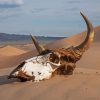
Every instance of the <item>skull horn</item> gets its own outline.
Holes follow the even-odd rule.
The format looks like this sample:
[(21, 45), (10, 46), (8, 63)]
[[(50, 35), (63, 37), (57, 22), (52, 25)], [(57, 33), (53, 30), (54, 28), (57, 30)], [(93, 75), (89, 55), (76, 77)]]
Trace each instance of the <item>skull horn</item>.
[(45, 48), (39, 44), (35, 37), (31, 35), (31, 38), (39, 54), (41, 54), (44, 50), (45, 52)]
[(94, 30), (93, 26), (86, 16), (81, 12), (80, 13), (85, 21), (87, 26), (87, 35), (84, 41), (79, 45), (74, 48), (77, 49), (84, 51), (83, 52), (87, 50), (90, 46), (93, 41), (94, 35)]

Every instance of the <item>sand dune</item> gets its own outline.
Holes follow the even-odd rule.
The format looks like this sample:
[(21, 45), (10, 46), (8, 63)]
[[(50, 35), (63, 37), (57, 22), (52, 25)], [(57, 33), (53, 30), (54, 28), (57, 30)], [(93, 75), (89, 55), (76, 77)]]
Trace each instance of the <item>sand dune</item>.
[(100, 42), (96, 43), (94, 43), (90, 49), (84, 53), (84, 54), (81, 60), (77, 63), (77, 67), (86, 68), (99, 69), (100, 69)]
[(26, 51), (16, 48), (12, 46), (7, 46), (0, 48), (0, 68), (3, 68), (10, 67), (14, 66), (19, 63), (22, 58), (19, 57), (19, 55), (26, 53)]
[(97, 26), (95, 29), (95, 33), (94, 42), (100, 42), (100, 26)]
[(0, 48), (0, 55), (9, 56), (13, 56), (22, 54), (26, 52), (26, 51), (16, 48), (12, 46), (8, 46), (10, 45)]
[[(10, 69), (6, 70), (2, 69), (1, 71), (2, 73), (0, 77), (0, 89), (2, 92), (0, 94), (0, 98), (1, 96), (2, 100), (52, 100), (50, 99), (55, 100), (99, 100), (100, 98), (99, 92), (100, 90), (100, 73), (93, 72), (90, 70), (88, 70), (88, 73), (80, 73), (79, 74), (80, 70), (79, 68), (79, 72), (74, 74), (70, 76), (56, 76), (49, 80), (43, 81), (39, 83), (28, 82), (22, 83), (18, 82), (18, 80), (8, 80), (6, 74)], [(87, 70), (83, 70), (83, 68), (81, 71), (87, 72)]]
[[(76, 34), (68, 38), (66, 38), (59, 40), (55, 42), (53, 42), (48, 45), (46, 45), (46, 48), (51, 48), (49, 49), (54, 48), (59, 48), (63, 47), (64, 49), (64, 47), (75, 46), (79, 44), (83, 41), (84, 41), (86, 33), (85, 32), (81, 32), (83, 33)], [(98, 26), (94, 29), (95, 33), (94, 42), (98, 42), (96, 41), (100, 42), (100, 26)]]
[[(35, 55), (37, 55), (38, 54), (36, 50), (32, 51), (34, 50), (25, 53), (25, 51), (9, 46), (7, 47), (1, 48), (0, 51), (0, 55), (2, 55), (8, 56), (12, 55), (13, 57), (8, 58), (8, 57), (7, 58), (8, 59), (9, 59), (9, 63), (9, 67), (7, 62), (6, 64), (5, 65), (5, 60), (4, 58), (6, 58), (6, 57), (2, 58), (1, 56), (0, 56), (0, 60), (1, 64), (0, 63), (0, 68), (11, 67), (16, 65), (17, 64), (18, 64), (24, 60), (34, 56)], [(81, 34), (84, 34), (84, 31), (83, 33), (74, 35), (74, 36), (67, 38), (61, 39), (63, 40), (58, 40), (58, 41), (47, 44), (45, 47), (46, 48), (52, 49), (57, 48), (66, 47), (66, 48), (73, 45), (77, 45), (83, 41), (84, 39), (84, 35)], [(95, 62), (95, 63), (98, 67), (100, 66), (96, 64), (97, 63), (96, 60), (93, 60), (94, 59), (99, 59), (99, 53), (100, 47), (99, 49), (100, 36), (99, 31), (100, 33), (100, 26), (99, 26), (95, 28), (95, 32), (94, 45), (92, 45), (92, 47), (87, 51), (85, 55), (87, 54), (86, 58), (89, 60), (86, 61), (92, 62), (91, 61), (89, 58), (87, 58), (89, 53), (93, 59), (92, 58), (93, 62)], [(89, 52), (93, 52), (98, 54), (93, 54)], [(80, 60), (82, 61), (81, 62), (83, 61), (83, 64), (85, 60)], [(10, 52), (13, 51), (15, 52)], [(84, 57), (83, 59), (85, 59)], [(2, 59), (2, 62), (1, 60)], [(8, 60), (7, 60), (6, 61), (8, 61)], [(99, 60), (98, 61), (99, 63)], [(12, 62), (14, 63), (11, 63)]]
[[(15, 79), (9, 80), (8, 81), (7, 76), (11, 71), (15, 67), (12, 67), (18, 64), (22, 61), (33, 56), (37, 54), (36, 50), (28, 52), (19, 51), (22, 53), (19, 55), (17, 55), (19, 50), (15, 48), (16, 50), (15, 54), (11, 53), (10, 52), (11, 50), (15, 50), (10, 47), (9, 52), (4, 48), (1, 48), (0, 55), (0, 68), (3, 68), (1, 69), (0, 70), (0, 90), (1, 90), (0, 94), (0, 98), (2, 98), (2, 100), (100, 100), (100, 57), (100, 26), (99, 26), (95, 28), (95, 37), (94, 42), (90, 49), (86, 52), (85, 53), (82, 58), (77, 64), (77, 68), (75, 70), (73, 75), (65, 76), (56, 76), (49, 80), (43, 81), (39, 83), (28, 82), (22, 83), (18, 81), (20, 80)], [(66, 38), (49, 44), (49, 46), (47, 45), (44, 47), (49, 48), (56, 48), (67, 47), (72, 45), (76, 45), (84, 40), (84, 31), (82, 34), (78, 34), (69, 38)], [(1, 51), (4, 52), (2, 55)], [(7, 56), (6, 54), (8, 52), (8, 54)], [(4, 49), (4, 51), (1, 50)], [(8, 50), (8, 47), (6, 47), (7, 48)]]

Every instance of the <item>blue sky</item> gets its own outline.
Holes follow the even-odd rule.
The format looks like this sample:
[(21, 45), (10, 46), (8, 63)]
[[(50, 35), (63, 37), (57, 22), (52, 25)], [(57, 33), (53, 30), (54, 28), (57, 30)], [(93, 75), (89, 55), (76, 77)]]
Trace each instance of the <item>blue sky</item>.
[(30, 33), (35, 35), (46, 36), (69, 36), (83, 31), (86, 30), (86, 27), (84, 22), (81, 16), (80, 15), (80, 11), (84, 12), (85, 16), (86, 14), (92, 22), (94, 26), (100, 25), (100, 0), (0, 0), (0, 32), (12, 34), (28, 34)]

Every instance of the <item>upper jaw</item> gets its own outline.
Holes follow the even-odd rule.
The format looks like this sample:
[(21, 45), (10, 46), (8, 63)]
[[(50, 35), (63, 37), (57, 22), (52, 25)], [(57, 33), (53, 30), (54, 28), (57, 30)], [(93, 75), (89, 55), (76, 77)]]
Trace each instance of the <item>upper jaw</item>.
[[(41, 65), (39, 67), (34, 64), (34, 66), (33, 64), (34, 69), (31, 68), (34, 74), (32, 75), (30, 74), (30, 70), (28, 70), (28, 68), (29, 67), (31, 66), (27, 66), (26, 66), (27, 68), (26, 67), (27, 70), (23, 70), (25, 67), (24, 65), (20, 70), (15, 72), (7, 78), (19, 78), (21, 80), (30, 81), (30, 80), (38, 82), (38, 81), (46, 79), (49, 79), (52, 75), (53, 70), (50, 64), (48, 62), (47, 64), (43, 66), (44, 65), (39, 64)], [(27, 62), (27, 64), (28, 65), (28, 63), (31, 63), (29, 62)], [(34, 68), (38, 67), (37, 68), (37, 69)], [(40, 74), (39, 75), (39, 73), (40, 73)]]

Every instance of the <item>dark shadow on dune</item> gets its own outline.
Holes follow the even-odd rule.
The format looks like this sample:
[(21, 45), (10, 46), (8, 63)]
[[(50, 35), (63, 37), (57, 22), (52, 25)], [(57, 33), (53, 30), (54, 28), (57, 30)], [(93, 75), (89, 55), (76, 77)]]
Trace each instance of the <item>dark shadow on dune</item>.
[(17, 79), (8, 79), (8, 76), (6, 75), (2, 75), (4, 76), (0, 76), (0, 85), (9, 84), (11, 84), (15, 82), (19, 82), (19, 80)]

